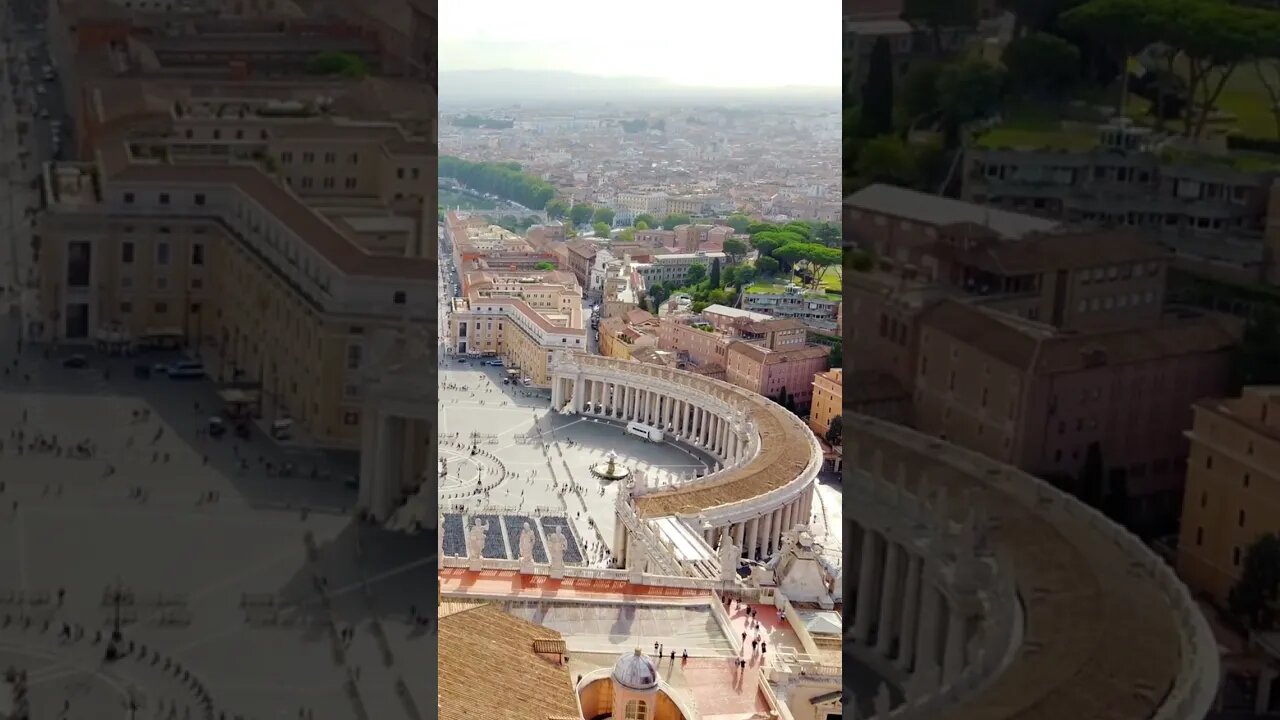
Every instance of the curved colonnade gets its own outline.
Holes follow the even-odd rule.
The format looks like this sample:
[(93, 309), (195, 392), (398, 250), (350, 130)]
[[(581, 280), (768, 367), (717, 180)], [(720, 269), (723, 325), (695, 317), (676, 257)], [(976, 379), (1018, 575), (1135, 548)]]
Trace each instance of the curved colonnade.
[(644, 545), (649, 560), (662, 566), (666, 554), (657, 547), (666, 544), (646, 521), (678, 517), (712, 549), (726, 532), (745, 557), (766, 557), (781, 547), (782, 533), (794, 526), (807, 524), (812, 510), (812, 489), (823, 459), (817, 439), (798, 417), (767, 399), (736, 386), (687, 371), (599, 356), (562, 353), (550, 365), (553, 407), (585, 416), (621, 422), (641, 422), (661, 429), (675, 440), (695, 447), (717, 459), (716, 470), (700, 478), (683, 478), (673, 483), (660, 483), (652, 478), (637, 478), (629, 496), (620, 492), (618, 533), (614, 553), (632, 568), (635, 554), (627, 551), (637, 539)]
[(889, 717), (962, 719), (1102, 717), (1198, 720), (1206, 715), (1217, 689), (1218, 653), (1211, 631), (1189, 593), (1169, 567), (1137, 538), (1089, 507), (1026, 473), (903, 427), (846, 412), (845, 421), (846, 492), (845, 545), (855, 565), (845, 577), (854, 578), (852, 624), (846, 623), (845, 652), (903, 687), (906, 700)]

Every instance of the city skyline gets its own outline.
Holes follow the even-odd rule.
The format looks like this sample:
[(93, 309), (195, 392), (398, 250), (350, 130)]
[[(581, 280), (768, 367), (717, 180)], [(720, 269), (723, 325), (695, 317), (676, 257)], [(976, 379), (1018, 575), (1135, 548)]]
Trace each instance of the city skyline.
[[(840, 22), (838, 8), (816, 0), (802, 0), (788, 5), (788, 14), (769, 13), (761, 0), (738, 3), (678, 3), (673, 0), (655, 0), (639, 16), (626, 7), (573, 0), (555, 0), (549, 12), (547, 4), (511, 6), (496, 14), (482, 4), (453, 4), (440, 13), (440, 71), (520, 69), (562, 71), (602, 77), (647, 77), (680, 85), (714, 88), (841, 87)], [(564, 17), (578, 15), (577, 26), (600, 29), (593, 35), (575, 35)], [(788, 47), (803, 47), (803, 52), (787, 51)]]

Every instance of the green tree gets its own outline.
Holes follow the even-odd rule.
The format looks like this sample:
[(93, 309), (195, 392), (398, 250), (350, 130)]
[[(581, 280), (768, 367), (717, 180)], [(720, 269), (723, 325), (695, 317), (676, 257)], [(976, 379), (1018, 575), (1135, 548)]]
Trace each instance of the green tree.
[(1260, 304), (1246, 324), (1242, 340), (1234, 350), (1232, 367), (1233, 383), (1237, 388), (1249, 385), (1271, 385), (1280, 384), (1280, 314), (1271, 306)]
[(842, 343), (838, 342), (833, 344), (829, 353), (828, 360), (829, 367), (840, 367), (843, 365), (842, 352)]
[(653, 299), (655, 308), (667, 301), (673, 292), (671, 288), (665, 284), (661, 283), (656, 283), (647, 288), (647, 294)]
[(881, 182), (899, 185), (911, 185), (915, 179), (915, 169), (910, 151), (898, 136), (885, 135), (868, 141), (860, 152), (856, 165), (856, 171), (859, 177), (869, 182)]
[(672, 230), (679, 225), (691, 223), (691, 217), (685, 213), (674, 213), (666, 216), (661, 224), (664, 230)]
[(535, 268), (542, 271), (551, 271), (555, 270), (555, 266), (553, 263), (546, 261), (541, 261), (535, 265)]
[(647, 223), (643, 221), (641, 221), (634, 224), (633, 229), (637, 231), (642, 231), (650, 229), (651, 226)]
[(694, 263), (689, 268), (685, 277), (685, 284), (691, 286), (696, 285), (703, 281), (707, 276), (707, 266), (700, 263)]
[[(1202, 137), (1210, 117), (1229, 80), (1240, 65), (1277, 49), (1280, 23), (1276, 11), (1238, 6), (1215, 0), (1175, 0), (1175, 5), (1185, 5), (1177, 9), (1176, 18), (1161, 25), (1165, 41), (1180, 50), (1187, 67), (1186, 78), (1190, 102), (1185, 105), (1184, 135), (1195, 138)], [(1167, 17), (1174, 12), (1166, 9)]]
[(854, 272), (869, 272), (874, 269), (876, 265), (876, 261), (874, 257), (870, 252), (858, 250), (847, 250), (844, 254), (844, 258), (843, 265)]
[(712, 288), (717, 288), (721, 287), (721, 261), (719, 257), (713, 258), (708, 279), (709, 285)]
[[(646, 229), (654, 227), (658, 225), (657, 219), (650, 213), (642, 213), (634, 217), (633, 224), (638, 229)], [(644, 224), (643, 228), (639, 227)]]
[(583, 203), (579, 203), (572, 206), (569, 215), (571, 221), (574, 226), (580, 226), (590, 221), (594, 213), (594, 209), (591, 205)]
[(635, 231), (633, 228), (625, 228), (618, 233), (617, 239), (623, 242), (633, 242)]
[(595, 222), (592, 226), (596, 236), (602, 238), (608, 238), (610, 235), (610, 225), (604, 222)]
[(940, 62), (922, 61), (911, 66), (901, 83), (900, 104), (906, 116), (914, 120), (936, 112), (938, 108), (937, 96), (938, 82), (942, 68)]
[(599, 207), (601, 208), (596, 208), (592, 219), (594, 223), (603, 223), (611, 227), (615, 217), (615, 211), (606, 207)]
[(751, 236), (755, 236), (759, 233), (778, 229), (774, 224), (764, 222), (753, 222), (747, 228), (746, 233)]
[(940, 112), (949, 135), (953, 135), (958, 128), (965, 123), (988, 116), (997, 110), (1003, 96), (1005, 82), (1005, 70), (981, 59), (971, 59), (962, 62), (946, 66), (938, 77), (938, 99)]
[(738, 272), (739, 268), (731, 265), (731, 266), (724, 268), (722, 272), (722, 279), (724, 287), (730, 287), (737, 286), (739, 282), (739, 276)]
[(842, 430), (843, 424), (841, 415), (835, 415), (832, 419), (826, 432), (824, 438), (828, 444), (833, 447), (841, 445), (842, 441)]
[(1090, 0), (1085, 3), (1066, 12), (1060, 18), (1060, 23), (1065, 29), (1079, 31), (1102, 43), (1120, 56), (1120, 92), (1117, 104), (1117, 117), (1124, 117), (1127, 109), (1129, 59), (1134, 54), (1160, 38), (1164, 32), (1159, 27), (1165, 23), (1160, 16), (1159, 0)]
[(451, 178), (472, 190), (482, 193), (491, 193), (507, 200), (516, 202), (530, 208), (546, 207), (556, 195), (555, 188), (542, 179), (525, 174), (517, 163), (477, 163), (450, 156), (440, 156), (438, 164), (438, 176), (444, 178)]
[(729, 269), (736, 270), (735, 275), (736, 284), (740, 287), (746, 286), (752, 283), (756, 278), (759, 272), (757, 268), (751, 265), (745, 265)]
[(839, 247), (842, 241), (842, 229), (840, 225), (836, 223), (827, 221), (823, 221), (817, 224), (814, 233), (814, 239), (829, 247)]
[(976, 0), (906, 0), (904, 8), (903, 19), (926, 27), (933, 41), (934, 51), (940, 58), (947, 49), (943, 39), (943, 30), (974, 28), (978, 19), (978, 4)]
[(820, 286), (828, 269), (841, 263), (843, 256), (841, 249), (829, 247), (815, 243), (810, 243), (805, 246), (802, 258), (809, 266), (813, 275), (813, 283), (815, 287)]
[(361, 78), (368, 74), (367, 64), (359, 57), (350, 53), (334, 52), (323, 52), (317, 54), (309, 59), (306, 66), (306, 73), (317, 75), (339, 75), (350, 78)]
[(1058, 36), (1040, 32), (1013, 40), (1004, 50), (1001, 60), (1008, 70), (1010, 82), (1022, 91), (1052, 97), (1066, 92), (1079, 80), (1081, 64), (1080, 50), (1077, 46)]
[(806, 244), (793, 242), (781, 246), (777, 248), (771, 253), (772, 257), (780, 262), (784, 270), (790, 271), (794, 268), (795, 264), (804, 258), (806, 250)]
[(562, 219), (568, 214), (568, 205), (563, 201), (558, 199), (554, 199), (547, 202), (545, 209), (549, 219)]
[(729, 257), (731, 262), (735, 263), (747, 254), (748, 249), (746, 244), (741, 240), (731, 237), (725, 239), (723, 245), (723, 252)]
[(1228, 606), (1233, 614), (1246, 620), (1251, 629), (1270, 630), (1274, 624), (1280, 604), (1280, 536), (1274, 533), (1268, 533), (1257, 539), (1246, 551), (1240, 578), (1228, 593)]
[(745, 233), (752, 222), (751, 218), (742, 214), (735, 213), (729, 216), (725, 222), (729, 226), (733, 229), (735, 233)]
[(761, 256), (755, 262), (755, 267), (760, 275), (771, 276), (777, 273), (780, 268), (780, 263), (772, 257), (768, 256)]
[(810, 223), (802, 221), (794, 221), (786, 223), (781, 230), (787, 232), (792, 232), (802, 237), (805, 241), (809, 241), (812, 237), (813, 232), (813, 228)]
[(893, 128), (893, 111), (894, 107), (893, 84), (894, 69), (891, 50), (887, 37), (881, 36), (874, 41), (869, 62), (867, 76), (862, 86), (860, 112), (857, 133), (858, 137), (875, 137), (891, 132)]

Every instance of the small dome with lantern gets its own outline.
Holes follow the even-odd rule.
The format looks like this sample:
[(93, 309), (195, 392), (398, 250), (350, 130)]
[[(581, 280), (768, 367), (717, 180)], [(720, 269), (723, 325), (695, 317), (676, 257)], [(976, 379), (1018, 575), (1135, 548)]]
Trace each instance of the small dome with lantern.
[(648, 690), (658, 687), (659, 680), (657, 668), (653, 660), (644, 654), (640, 648), (636, 648), (632, 654), (624, 655), (617, 660), (612, 672), (612, 677), (614, 681), (628, 688), (635, 690)]

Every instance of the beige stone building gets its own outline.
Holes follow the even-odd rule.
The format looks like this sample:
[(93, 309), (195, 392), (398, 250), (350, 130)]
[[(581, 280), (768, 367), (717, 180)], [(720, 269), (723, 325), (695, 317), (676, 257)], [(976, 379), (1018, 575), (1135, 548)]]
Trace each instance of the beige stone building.
[(467, 273), (464, 283), (465, 297), (456, 298), (450, 319), (449, 336), (452, 350), (459, 355), (498, 356), (536, 387), (545, 387), (549, 383), (548, 364), (551, 354), (557, 350), (583, 351), (587, 349), (580, 289), (572, 274), (561, 271), (548, 271), (540, 274), (488, 272)]
[(843, 368), (834, 368), (825, 372), (816, 374), (813, 379), (813, 387), (810, 408), (809, 425), (819, 437), (825, 437), (833, 419), (843, 412), (842, 396)]
[(638, 359), (635, 354), (644, 349), (658, 349), (658, 329), (660, 324), (658, 318), (643, 310), (635, 309), (622, 315), (605, 319), (600, 322), (598, 329), (598, 354), (625, 360)]
[(1280, 387), (1245, 387), (1240, 397), (1205, 399), (1193, 405), (1194, 422), (1187, 434), (1190, 444), (1178, 546), (1177, 570), (1181, 576), (1194, 590), (1208, 594), (1220, 606), (1226, 606), (1229, 591), (1239, 579), (1249, 546), (1263, 534), (1280, 531)]
[(46, 167), (43, 179), (48, 206), (39, 219), (41, 285), (39, 315), (48, 341), (85, 344), (114, 333), (130, 338), (168, 337), (202, 359), (215, 379), (257, 387), (259, 411), (268, 418), (292, 417), (319, 444), (354, 448), (360, 439), (361, 389), (367, 371), (367, 336), (429, 319), (433, 314), (434, 249), (428, 208), (434, 204), (435, 138), (415, 135), (396, 121), (354, 121), (331, 109), (325, 113), (263, 99), (221, 104), (188, 90), (172, 103), (114, 97), (98, 89), (89, 109), (95, 161)]

